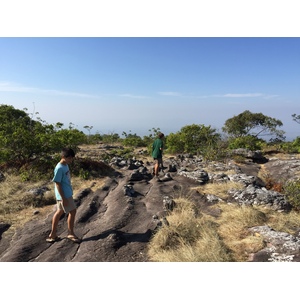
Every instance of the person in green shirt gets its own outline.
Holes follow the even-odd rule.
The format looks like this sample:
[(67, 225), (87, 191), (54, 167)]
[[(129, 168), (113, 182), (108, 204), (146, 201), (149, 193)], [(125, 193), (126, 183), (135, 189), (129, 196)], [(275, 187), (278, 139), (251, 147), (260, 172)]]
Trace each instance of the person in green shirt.
[(164, 138), (164, 134), (163, 133), (159, 133), (157, 138), (155, 140), (152, 145), (152, 156), (154, 160), (155, 164), (154, 166), (153, 175), (156, 177), (158, 177), (159, 170), (159, 166), (163, 167), (162, 157), (163, 149), (163, 143), (162, 139)]

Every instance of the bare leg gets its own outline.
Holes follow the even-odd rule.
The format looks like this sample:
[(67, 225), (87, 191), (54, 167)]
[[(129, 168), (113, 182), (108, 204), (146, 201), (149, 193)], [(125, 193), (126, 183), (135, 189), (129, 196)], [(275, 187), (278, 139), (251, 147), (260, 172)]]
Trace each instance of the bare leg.
[(58, 223), (60, 219), (60, 218), (64, 212), (63, 210), (58, 209), (53, 216), (52, 221), (52, 226), (51, 231), (49, 235), (49, 238), (56, 238), (57, 234), (57, 229)]
[(154, 167), (154, 175), (157, 176), (158, 176), (159, 172), (159, 164), (157, 160)]
[(76, 209), (75, 209), (70, 212), (69, 211), (68, 221), (67, 219), (68, 227), (68, 235), (70, 235), (75, 236), (74, 229), (75, 217), (76, 213)]

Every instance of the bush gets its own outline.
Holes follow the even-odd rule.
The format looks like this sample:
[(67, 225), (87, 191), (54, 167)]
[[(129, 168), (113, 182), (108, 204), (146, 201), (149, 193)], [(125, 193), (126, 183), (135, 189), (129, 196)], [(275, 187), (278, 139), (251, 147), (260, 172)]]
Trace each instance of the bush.
[(90, 159), (86, 158), (77, 158), (72, 164), (70, 167), (72, 175), (77, 176), (85, 180), (92, 178), (97, 178), (110, 175), (114, 172), (113, 168), (103, 162), (94, 161)]
[(208, 126), (201, 124), (200, 125), (192, 124), (193, 125), (188, 125), (181, 128), (180, 132), (173, 134), (168, 135), (166, 144), (169, 152), (173, 154), (176, 153), (190, 153), (194, 155), (203, 155), (204, 152), (208, 152), (205, 150), (209, 149), (209, 152), (217, 147), (218, 143), (220, 139), (220, 134), (216, 133), (216, 130)]
[(253, 151), (257, 150), (261, 150), (263, 146), (265, 143), (263, 140), (259, 139), (256, 137), (249, 135), (248, 136), (244, 136), (236, 138), (234, 138), (229, 141), (229, 147), (230, 149), (234, 149), (245, 148)]
[(300, 209), (300, 179), (299, 179), (295, 181), (290, 181), (285, 184), (284, 187), (284, 193), (287, 201), (292, 205), (295, 210), (299, 211)]
[(122, 144), (125, 146), (132, 147), (143, 147), (147, 145), (145, 143), (141, 137), (135, 134), (126, 134), (124, 131), (123, 134), (126, 137), (122, 140)]
[(68, 129), (62, 129), (63, 123), (58, 123), (55, 125), (49, 125), (44, 121), (39, 118), (37, 121), (33, 120), (26, 112), (16, 109), (12, 106), (0, 105), (0, 121), (1, 125), (0, 130), (0, 162), (4, 162), (13, 161), (22, 164), (28, 163), (39, 158), (42, 158), (47, 155), (59, 151), (64, 147), (68, 146), (76, 150), (79, 145), (85, 143), (87, 140), (86, 136), (83, 132), (76, 129), (70, 125)]
[[(173, 154), (176, 153), (183, 153), (184, 151), (184, 143), (181, 139), (181, 137), (180, 133), (170, 133), (167, 138), (166, 144), (168, 148), (169, 153)], [(152, 143), (151, 145), (151, 151), (152, 149)]]
[(279, 148), (285, 152), (290, 153), (300, 153), (300, 137), (297, 137), (294, 141), (290, 142), (286, 142), (281, 144)]

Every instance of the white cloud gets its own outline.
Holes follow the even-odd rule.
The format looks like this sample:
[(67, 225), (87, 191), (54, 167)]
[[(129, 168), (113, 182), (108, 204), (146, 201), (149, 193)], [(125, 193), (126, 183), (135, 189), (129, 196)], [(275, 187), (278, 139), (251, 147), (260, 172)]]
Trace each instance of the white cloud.
[(266, 99), (270, 99), (275, 98), (280, 96), (278, 95), (264, 95), (263, 98)]
[(51, 95), (66, 96), (70, 96), (86, 98), (98, 98), (97, 96), (89, 94), (73, 92), (65, 91), (50, 89), (43, 89), (32, 87), (28, 87), (24, 86), (14, 83), (6, 81), (2, 81), (1, 83), (0, 81), (0, 92), (10, 92), (27, 93), (46, 94)]
[(181, 93), (177, 92), (159, 92), (158, 94), (165, 96), (183, 97), (188, 98), (195, 98), (199, 99), (212, 98), (256, 98), (260, 97), (265, 99), (269, 99), (274, 98), (279, 96), (277, 95), (271, 95), (260, 93), (233, 93), (221, 94), (203, 95), (193, 96), (189, 95), (185, 95)]
[(125, 94), (121, 94), (117, 96), (123, 97), (135, 99), (145, 99), (149, 98), (149, 97), (141, 95)]
[(230, 93), (228, 94), (223, 95), (220, 97), (231, 98), (255, 98), (260, 97), (264, 99), (269, 99), (279, 97), (279, 95), (271, 95), (260, 93), (247, 93), (243, 94), (237, 93)]
[(182, 94), (177, 92), (158, 92), (158, 94), (165, 96), (182, 96)]
[(264, 95), (261, 93), (250, 93), (240, 94), (228, 93), (230, 94), (226, 94), (221, 97), (236, 98), (252, 97), (261, 97)]

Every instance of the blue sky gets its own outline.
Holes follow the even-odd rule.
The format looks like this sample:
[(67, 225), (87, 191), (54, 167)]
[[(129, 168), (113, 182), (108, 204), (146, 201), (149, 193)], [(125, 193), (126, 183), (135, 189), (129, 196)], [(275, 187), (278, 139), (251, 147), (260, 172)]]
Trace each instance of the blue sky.
[(17, 109), (28, 108), (29, 112), (38, 112), (40, 117), (48, 123), (62, 122), (67, 126), (71, 122), (84, 132), (83, 125), (93, 126), (92, 132), (109, 133), (119, 133), (123, 131), (146, 135), (151, 128), (159, 128), (166, 134), (179, 131), (184, 125), (199, 124), (209, 125), (220, 131), (226, 120), (244, 111), (258, 112), (282, 120), (287, 138), (293, 138), (299, 135), (300, 126), (291, 117), (292, 113), (300, 114), (300, 38), (208, 37), (102, 37), (46, 38), (32, 37), (16, 38), (2, 37), (0, 41), (0, 103), (13, 105)]
[[(149, 1), (131, 0), (98, 1), (92, 0), (81, 1), (77, 0), (69, 1), (11, 0), (1, 3), (0, 20), (0, 104), (10, 104), (19, 109), (28, 108), (29, 112), (37, 111), (42, 119), (50, 123), (63, 122), (66, 126), (71, 122), (83, 130), (82, 125), (94, 126), (93, 131), (104, 133), (131, 131), (141, 135), (148, 134), (148, 129), (159, 127), (166, 133), (179, 131), (184, 125), (195, 124), (211, 125), (220, 131), (226, 120), (242, 112), (246, 109), (280, 119), (288, 137), (293, 138), (299, 135), (300, 125), (292, 121), (292, 113), (300, 114), (299, 95), (300, 34), (298, 0), (250, 0), (212, 0), (208, 1), (196, 0), (153, 0)], [(251, 264), (226, 264), (201, 265), (201, 272), (196, 264), (188, 264), (188, 268), (195, 267), (198, 281), (205, 282), (200, 288), (209, 294), (214, 286), (207, 275), (220, 276), (218, 281), (220, 296), (228, 295), (232, 298), (239, 299), (240, 295), (233, 292), (231, 287), (232, 275), (240, 287), (252, 280)], [(130, 283), (123, 278), (132, 278), (138, 271), (143, 282), (148, 275), (150, 280), (158, 274), (166, 274), (177, 286), (185, 287), (183, 280), (178, 274), (160, 266), (148, 264), (128, 275), (128, 268), (112, 265), (98, 273), (107, 286), (117, 282), (126, 288)], [(265, 282), (267, 277), (271, 283), (277, 279), (278, 270), (292, 275), (296, 264), (259, 266), (258, 282)], [(16, 273), (22, 276), (18, 283), (23, 296), (31, 282), (26, 281), (28, 270), (23, 275), (20, 265), (8, 264), (5, 278), (15, 278)], [(198, 286), (190, 284), (194, 277), (186, 276), (187, 288), (175, 291), (177, 296), (198, 293)], [(43, 265), (39, 265), (44, 279), (54, 275)], [(184, 264), (174, 266), (183, 274), (194, 274), (189, 270), (182, 270)], [(11, 293), (13, 280), (9, 280), (4, 286)], [(291, 284), (296, 277), (285, 275), (286, 283)], [(70, 279), (75, 270), (66, 268)], [(85, 276), (87, 285), (94, 279), (89, 276)], [(231, 275), (230, 282), (225, 280), (229, 270)], [(84, 274), (94, 274), (92, 269)], [(272, 291), (265, 289), (268, 297)], [(278, 297), (278, 289), (273, 291)], [(170, 289), (166, 295), (170, 298)]]
[(299, 99), (299, 60), (300, 46), (297, 1), (292, 0), (278, 1), (264, 1), (212, 0), (208, 2), (191, 0), (181, 1), (151, 1), (151, 5), (135, 0), (122, 1), (118, 0), (107, 3), (90, 0), (84, 2), (74, 0), (71, 7), (67, 2), (54, 0), (46, 7), (38, 0), (12, 0), (2, 5), (0, 24), (0, 104), (10, 104), (20, 109), (27, 108), (29, 112), (39, 112), (39, 116), (48, 123), (62, 122), (67, 126), (72, 123), (82, 130), (84, 125), (93, 126), (93, 132), (108, 133), (132, 132), (144, 136), (152, 128), (160, 128), (164, 133), (177, 132), (185, 125), (198, 124), (210, 125), (220, 131), (226, 120), (246, 110), (262, 113), (281, 120), (288, 139), (292, 139), (299, 135), (299, 125), (292, 120), (291, 114), (300, 114)]

